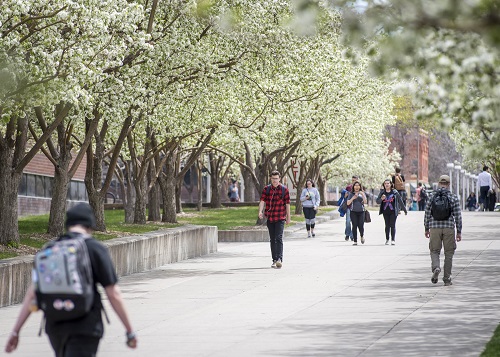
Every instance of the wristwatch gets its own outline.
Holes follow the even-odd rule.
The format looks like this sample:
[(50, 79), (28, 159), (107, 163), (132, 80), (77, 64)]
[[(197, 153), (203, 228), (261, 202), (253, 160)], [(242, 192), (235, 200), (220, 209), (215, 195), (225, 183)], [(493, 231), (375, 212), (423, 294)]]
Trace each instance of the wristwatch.
[(135, 338), (136, 338), (136, 333), (134, 332), (126, 332), (126, 336), (127, 340), (131, 340)]

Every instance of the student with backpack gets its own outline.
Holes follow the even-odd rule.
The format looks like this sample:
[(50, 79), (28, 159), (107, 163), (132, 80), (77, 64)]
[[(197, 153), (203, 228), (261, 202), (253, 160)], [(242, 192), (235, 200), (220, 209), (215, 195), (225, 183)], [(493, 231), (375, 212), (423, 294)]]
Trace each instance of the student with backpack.
[(285, 223), (289, 224), (291, 220), (290, 207), (290, 196), (288, 188), (280, 183), (281, 174), (277, 171), (272, 171), (270, 177), (272, 182), (263, 189), (259, 205), (259, 219), (267, 218), (267, 227), (269, 232), (271, 252), (273, 262), (271, 268), (281, 268), (283, 260), (283, 235)]
[(407, 199), (405, 185), (405, 180), (404, 175), (401, 174), (401, 169), (398, 167), (395, 168), (395, 173), (392, 177), (392, 182), (395, 188), (401, 196), (406, 205)]
[(450, 179), (448, 175), (441, 175), (439, 181), (439, 187), (432, 195), (426, 206), (424, 219), (425, 237), (429, 239), (429, 245), (431, 260), (431, 268), (432, 272), (431, 283), (436, 284), (441, 271), (440, 264), (440, 254), (441, 248), (444, 248), (445, 259), (443, 268), (444, 272), (443, 281), (445, 286), (452, 285), (451, 277), (453, 256), (456, 249), (456, 242), (461, 241), (462, 219), (459, 198), (449, 191)]
[(425, 206), (428, 196), (424, 185), (420, 182), (418, 183), (418, 187), (416, 191), (416, 197), (418, 205), (418, 209), (419, 211), (423, 211), (425, 210)]
[(66, 223), (67, 233), (56, 240), (48, 243), (35, 257), (35, 266), (33, 270), (33, 282), (27, 291), (18, 318), (7, 342), (5, 352), (12, 352), (17, 348), (21, 329), (31, 312), (40, 309), (44, 311), (45, 329), (56, 357), (89, 357), (96, 356), (100, 340), (103, 336), (104, 328), (101, 314), (103, 309), (101, 297), (97, 289), (97, 283), (102, 285), (111, 304), (124, 326), (127, 346), (136, 349), (137, 339), (130, 322), (117, 283), (118, 279), (110, 256), (106, 247), (91, 236), (92, 229), (95, 225), (95, 218), (91, 207), (85, 203), (81, 203), (67, 211)]

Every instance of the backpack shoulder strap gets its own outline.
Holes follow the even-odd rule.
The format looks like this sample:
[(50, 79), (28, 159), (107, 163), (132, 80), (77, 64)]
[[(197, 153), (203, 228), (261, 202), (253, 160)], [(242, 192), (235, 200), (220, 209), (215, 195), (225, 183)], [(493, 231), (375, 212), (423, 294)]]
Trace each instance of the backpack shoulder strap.
[(285, 197), (285, 193), (286, 189), (285, 191), (285, 186), (281, 184), (282, 194), (282, 199), (286, 198)]

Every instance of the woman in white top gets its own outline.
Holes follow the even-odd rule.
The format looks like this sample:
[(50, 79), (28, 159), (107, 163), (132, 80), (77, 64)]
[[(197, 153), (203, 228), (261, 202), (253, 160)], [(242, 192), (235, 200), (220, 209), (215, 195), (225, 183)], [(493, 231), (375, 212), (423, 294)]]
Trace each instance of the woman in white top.
[(307, 237), (315, 237), (314, 229), (315, 227), (315, 218), (320, 202), (320, 198), (319, 191), (315, 187), (315, 185), (311, 179), (307, 179), (305, 188), (303, 189), (300, 197), (306, 222)]

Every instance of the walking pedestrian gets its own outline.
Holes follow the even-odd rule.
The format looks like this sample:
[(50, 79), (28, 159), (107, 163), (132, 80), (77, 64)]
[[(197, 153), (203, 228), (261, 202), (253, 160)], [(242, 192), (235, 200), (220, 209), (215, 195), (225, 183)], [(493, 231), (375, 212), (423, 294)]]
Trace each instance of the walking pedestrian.
[(267, 227), (269, 232), (271, 252), (273, 262), (271, 268), (281, 268), (283, 260), (283, 233), (285, 223), (289, 224), (291, 219), (290, 210), (290, 197), (288, 188), (280, 183), (281, 174), (277, 171), (273, 171), (270, 176), (271, 180), (271, 184), (266, 186), (262, 192), (259, 205), (259, 219), (267, 218)]
[(398, 191), (394, 189), (392, 182), (388, 178), (382, 183), (382, 188), (376, 200), (377, 204), (380, 204), (379, 213), (383, 215), (385, 223), (385, 234), (386, 240), (385, 244), (389, 245), (389, 238), (391, 238), (391, 245), (395, 245), (396, 223), (397, 218), (401, 210), (403, 210), (407, 216), (407, 211), (404, 203)]
[(420, 182), (418, 183), (418, 187), (416, 191), (416, 198), (418, 206), (418, 210), (420, 211), (424, 211), (425, 210), (425, 206), (427, 199), (427, 194), (425, 186)]
[(449, 191), (450, 179), (449, 175), (441, 175), (438, 184), (439, 188), (434, 192), (426, 206), (424, 219), (425, 237), (429, 239), (429, 247), (431, 259), (431, 267), (432, 273), (431, 282), (435, 285), (438, 281), (438, 277), (441, 271), (440, 264), (440, 256), (441, 248), (444, 248), (444, 253), (445, 257), (443, 266), (444, 272), (443, 281), (445, 286), (452, 285), (451, 277), (453, 256), (456, 249), (456, 242), (461, 241), (462, 237), (461, 233), (462, 229), (462, 219), (460, 207), (460, 202), (457, 196)]
[(496, 200), (496, 193), (494, 189), (490, 189), (488, 192), (487, 199), (488, 204), (487, 207), (489, 211), (493, 212), (495, 208)]
[[(353, 240), (352, 228), (351, 219), (351, 206), (347, 204), (347, 208), (345, 214), (346, 219), (345, 232), (345, 241), (349, 241), (349, 238), (352, 242)], [(347, 200), (350, 192), (352, 191), (352, 187), (353, 183), (359, 180), (359, 176), (353, 175), (351, 180), (351, 184), (350, 184), (346, 186), (344, 196), (345, 200)]]
[(351, 213), (352, 229), (353, 238), (354, 242), (353, 245), (357, 245), (357, 231), (359, 230), (362, 245), (365, 243), (364, 232), (364, 212), (365, 208), (364, 206), (367, 202), (366, 196), (361, 189), (361, 185), (359, 181), (355, 181), (352, 186), (352, 189), (348, 196), (347, 205), (351, 206), (350, 213)]
[[(93, 279), (93, 289), (94, 295), (92, 307), (88, 313), (82, 317), (70, 320), (55, 321), (46, 315), (45, 329), (56, 357), (89, 357), (96, 356), (100, 340), (103, 335), (104, 328), (101, 315), (102, 305), (101, 297), (96, 284), (98, 283), (102, 285), (111, 304), (126, 329), (126, 345), (131, 348), (136, 348), (137, 339), (130, 322), (117, 281), (118, 281), (111, 258), (106, 247), (90, 236), (95, 223), (95, 218), (91, 207), (85, 203), (81, 203), (67, 211), (66, 226), (68, 233), (58, 238), (61, 240), (70, 239), (79, 235), (83, 237), (89, 256)], [(5, 352), (13, 352), (18, 346), (20, 330), (30, 315), (37, 296), (35, 285), (31, 284), (27, 291), (18, 318), (7, 342)], [(71, 300), (65, 300), (63, 309), (72, 309)], [(56, 303), (56, 299), (53, 307), (57, 309)]]
[(238, 202), (240, 201), (238, 185), (236, 180), (234, 180), (233, 179), (232, 184), (230, 187), (230, 195), (229, 197), (231, 202)]
[(401, 196), (406, 205), (407, 199), (407, 198), (405, 186), (405, 179), (404, 175), (401, 174), (401, 169), (398, 167), (395, 168), (395, 173), (392, 177), (392, 182), (395, 188)]
[(477, 190), (479, 193), (479, 199), (480, 211), (486, 210), (488, 206), (488, 193), (492, 186), (492, 178), (489, 172), (489, 166), (483, 166), (483, 171), (478, 175), (477, 180)]
[(316, 188), (314, 183), (311, 179), (307, 179), (306, 184), (301, 193), (300, 199), (302, 203), (303, 211), (305, 218), (306, 222), (307, 238), (315, 237), (314, 229), (315, 227), (315, 219), (318, 208), (320, 204), (320, 196), (319, 192)]

